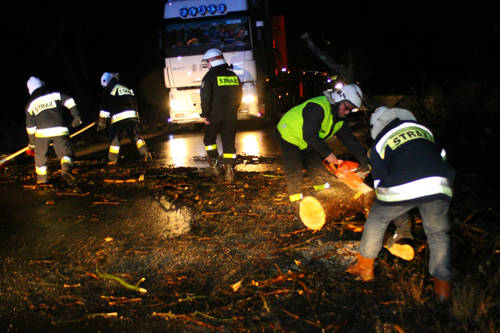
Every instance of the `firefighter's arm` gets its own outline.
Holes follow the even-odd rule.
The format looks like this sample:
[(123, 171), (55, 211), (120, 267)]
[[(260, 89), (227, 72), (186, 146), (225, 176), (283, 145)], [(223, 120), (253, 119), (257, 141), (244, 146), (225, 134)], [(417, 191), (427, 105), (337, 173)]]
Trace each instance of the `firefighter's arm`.
[(27, 154), (30, 155), (34, 155), (35, 143), (35, 134), (37, 127), (36, 120), (35, 116), (30, 113), (28, 109), (26, 109), (26, 129), (29, 141)]
[(371, 171), (374, 182), (374, 187), (377, 188), (380, 183), (389, 178), (389, 173), (385, 161), (382, 159), (373, 146), (370, 150), (370, 156), (369, 161), (372, 168)]
[(360, 164), (360, 169), (369, 169), (369, 161), (367, 157), (366, 151), (359, 141), (353, 134), (351, 129), (348, 124), (344, 120), (344, 123), (336, 134), (336, 135), (352, 155), (357, 159)]
[(63, 94), (61, 94), (61, 99), (63, 106), (69, 110), (73, 118), (73, 120), (71, 124), (72, 127), (78, 127), (82, 122), (79, 111), (76, 104), (75, 99), (70, 96)]
[(319, 137), (320, 127), (321, 129), (321, 124), (324, 118), (324, 111), (318, 104), (314, 103), (308, 103), (303, 110), (303, 139), (307, 142), (308, 146), (318, 152), (321, 156), (324, 159), (331, 155), (333, 155), (332, 159), (336, 159), (328, 145)]
[(97, 130), (100, 131), (106, 129), (108, 121), (110, 117), (110, 112), (109, 112), (105, 110), (101, 109), (99, 113), (99, 116), (97, 122)]
[(205, 77), (202, 81), (201, 87), (200, 89), (201, 107), (202, 111), (200, 115), (201, 118), (204, 118), (209, 121), (211, 115), (212, 109), (211, 111), (212, 103), (213, 91), (211, 82)]
[(26, 149), (26, 154), (32, 156), (36, 155), (35, 154), (35, 136), (36, 126), (32, 127), (28, 127), (26, 128), (28, 135), (29, 142), (28, 147), (27, 151)]

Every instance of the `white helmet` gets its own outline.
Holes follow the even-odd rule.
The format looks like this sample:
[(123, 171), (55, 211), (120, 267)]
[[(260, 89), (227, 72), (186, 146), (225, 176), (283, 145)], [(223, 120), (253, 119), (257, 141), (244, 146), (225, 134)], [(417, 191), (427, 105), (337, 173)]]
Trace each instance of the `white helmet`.
[(28, 79), (27, 83), (27, 87), (30, 95), (37, 89), (45, 85), (45, 83), (37, 77), (32, 76)]
[(114, 73), (106, 72), (102, 74), (101, 79), (101, 83), (102, 87), (106, 87), (113, 78), (117, 78), (117, 80), (119, 75), (118, 73)]
[(337, 90), (327, 90), (323, 93), (328, 97), (330, 102), (337, 103), (347, 100), (357, 108), (360, 108), (362, 104), (363, 94), (360, 88), (355, 84), (348, 84)]
[(201, 61), (205, 61), (209, 62), (212, 67), (218, 66), (226, 63), (223, 56), (222, 52), (218, 49), (209, 49), (204, 55)]
[(370, 126), (371, 136), (374, 140), (386, 126), (395, 119), (399, 119), (403, 121), (417, 121), (416, 117), (408, 110), (400, 108), (390, 108), (383, 106), (376, 108), (370, 119)]

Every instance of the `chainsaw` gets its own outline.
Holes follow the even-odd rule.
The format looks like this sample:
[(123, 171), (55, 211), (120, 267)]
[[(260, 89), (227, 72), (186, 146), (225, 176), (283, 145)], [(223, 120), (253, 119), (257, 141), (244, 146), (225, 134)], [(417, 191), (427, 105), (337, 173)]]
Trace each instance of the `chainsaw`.
[(329, 172), (333, 174), (340, 180), (350, 188), (358, 192), (366, 193), (372, 191), (372, 188), (367, 185), (363, 182), (363, 178), (367, 174), (358, 173), (359, 169), (359, 163), (351, 161), (346, 161), (338, 160), (341, 162), (336, 164), (323, 160), (323, 164)]

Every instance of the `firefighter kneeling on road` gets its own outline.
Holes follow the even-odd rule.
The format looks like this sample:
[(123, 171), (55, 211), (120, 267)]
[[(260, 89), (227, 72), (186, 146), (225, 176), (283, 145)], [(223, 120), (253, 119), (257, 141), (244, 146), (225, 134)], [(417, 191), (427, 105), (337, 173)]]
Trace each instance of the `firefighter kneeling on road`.
[(120, 156), (120, 144), (126, 133), (129, 138), (135, 142), (136, 147), (144, 162), (151, 160), (151, 155), (148, 150), (146, 143), (142, 137), (139, 128), (140, 119), (137, 109), (137, 101), (133, 91), (119, 82), (119, 74), (106, 72), (101, 77), (101, 84), (104, 90), (98, 122), (98, 132), (106, 129), (109, 119), (111, 124), (111, 142), (108, 154), (108, 165), (116, 165)]
[(44, 82), (37, 77), (31, 76), (27, 82), (27, 87), (30, 94), (30, 98), (26, 107), (26, 127), (29, 139), (29, 146), (27, 154), (32, 156), (34, 149), (35, 168), (37, 179), (37, 184), (42, 184), (47, 183), (48, 179), (47, 162), (47, 155), (51, 141), (53, 143), (55, 152), (61, 163), (61, 174), (68, 184), (75, 185), (75, 179), (71, 172), (73, 164), (73, 154), (69, 138), (69, 130), (65, 123), (65, 109), (69, 110), (73, 118), (71, 125), (73, 127), (78, 127), (82, 122), (74, 99), (67, 95), (47, 88)]
[(361, 240), (357, 262), (348, 268), (347, 272), (355, 275), (368, 282), (374, 278), (374, 261), (381, 249), (385, 231), (389, 223), (414, 208), (419, 209), (430, 252), (428, 273), (434, 278), (434, 291), (439, 301), (449, 298), (452, 274), (450, 266), (450, 245), (448, 211), (452, 195), (452, 185), (455, 175), (453, 168), (447, 163), (445, 150), (440, 147), (429, 129), (417, 123), (414, 115), (408, 110), (397, 108), (378, 107), (370, 118), (371, 136), (375, 140), (370, 152), (370, 159), (376, 194), (376, 199), (367, 218)]
[(282, 153), (282, 163), (285, 171), (290, 201), (297, 205), (303, 197), (302, 191), (304, 163), (311, 179), (316, 183), (312, 187), (318, 191), (330, 187), (329, 183), (324, 181), (331, 177), (323, 165), (323, 160), (336, 165), (339, 161), (326, 142), (335, 134), (360, 163), (360, 171), (368, 172), (369, 167), (365, 149), (354, 136), (349, 126), (345, 122), (345, 117), (354, 110), (362, 107), (362, 90), (356, 84), (349, 84), (338, 90), (326, 90), (322, 96), (312, 98), (286, 112), (279, 121), (277, 127)]
[(218, 175), (217, 163), (219, 155), (216, 142), (217, 136), (220, 132), (223, 149), (223, 164), (226, 181), (231, 182), (234, 180), (234, 168), (236, 156), (235, 139), (236, 132), (237, 114), (238, 109), (241, 103), (242, 95), (242, 87), (238, 77), (229, 67), (225, 60), (221, 51), (217, 49), (209, 49), (203, 57), (202, 65), (206, 65), (209, 69), (202, 81), (200, 92), (202, 112), (200, 116), (206, 125), (204, 139), (204, 143), (207, 153), (210, 165), (209, 169), (212, 175)]

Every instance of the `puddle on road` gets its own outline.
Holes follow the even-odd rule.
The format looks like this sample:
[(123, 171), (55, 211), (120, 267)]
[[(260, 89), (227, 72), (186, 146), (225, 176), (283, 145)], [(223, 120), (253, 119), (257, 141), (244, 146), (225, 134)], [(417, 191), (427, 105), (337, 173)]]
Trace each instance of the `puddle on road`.
[[(189, 133), (169, 134), (165, 139), (160, 142), (154, 142), (150, 144), (150, 150), (154, 152), (155, 163), (160, 166), (177, 167), (186, 167), (205, 168), (209, 166), (203, 141), (203, 132)], [(255, 131), (241, 131), (236, 134), (235, 143), (238, 158), (236, 167), (236, 171), (247, 172), (255, 172), (275, 170), (280, 166), (280, 162), (273, 161), (267, 164), (262, 158), (280, 157), (280, 149), (271, 131), (267, 130), (257, 130)], [(217, 143), (219, 154), (222, 154), (222, 142), (218, 136)]]
[(184, 235), (190, 232), (191, 228), (192, 212), (186, 207), (177, 207), (167, 199), (163, 196), (156, 201), (156, 205), (146, 208), (155, 217), (156, 223), (153, 224), (152, 228), (156, 229), (154, 233), (163, 239), (171, 238)]

